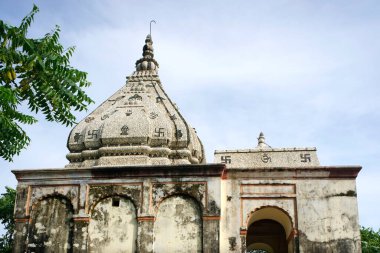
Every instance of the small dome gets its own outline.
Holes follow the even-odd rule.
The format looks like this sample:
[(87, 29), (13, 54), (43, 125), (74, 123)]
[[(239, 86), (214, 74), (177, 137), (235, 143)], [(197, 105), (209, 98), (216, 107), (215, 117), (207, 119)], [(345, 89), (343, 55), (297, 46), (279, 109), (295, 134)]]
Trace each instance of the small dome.
[(184, 119), (177, 108), (164, 91), (157, 73), (158, 64), (153, 58), (153, 50), (151, 38), (148, 34), (142, 58), (136, 62), (136, 71), (128, 77), (126, 85), (104, 102), (94, 111), (73, 128), (68, 139), (68, 148), (70, 152), (67, 156), (70, 163), (67, 167), (115, 166), (128, 165), (159, 165), (182, 164), (196, 164), (205, 163), (203, 147), (195, 131)]

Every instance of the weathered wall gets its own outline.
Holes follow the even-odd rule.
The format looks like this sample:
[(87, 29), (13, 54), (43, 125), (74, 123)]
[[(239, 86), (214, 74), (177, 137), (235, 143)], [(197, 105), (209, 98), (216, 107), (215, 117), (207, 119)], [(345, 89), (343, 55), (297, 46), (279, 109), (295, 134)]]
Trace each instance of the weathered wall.
[(72, 229), (73, 225), (72, 220), (72, 208), (70, 203), (66, 199), (54, 197), (50, 197), (38, 202), (32, 209), (31, 218), (29, 229), (28, 248), (28, 252), (42, 252), (61, 253), (72, 252)]
[[(286, 232), (286, 237), (290, 236), (293, 230), (292, 223), (295, 219), (296, 208), (295, 193), (295, 184), (288, 181), (266, 180), (244, 179), (234, 178), (222, 180), (222, 204), (221, 235), (221, 252), (245, 252), (246, 246), (246, 236), (249, 225), (253, 222), (250, 218), (253, 212), (264, 207), (275, 207), (282, 211), (289, 221), (283, 222), (272, 215), (274, 220), (283, 224)], [(264, 214), (263, 219), (268, 219), (272, 216)], [(293, 244), (288, 247), (292, 248)]]
[[(31, 173), (27, 171), (27, 180), (19, 179), (16, 207), (16, 230), (15, 253), (24, 253), (29, 242), (26, 238), (36, 238), (36, 225), (32, 224), (34, 212), (32, 206), (37, 207), (38, 200), (51, 196), (60, 196), (66, 200), (72, 211), (65, 216), (49, 203), (45, 203), (43, 209), (43, 217), (66, 217), (70, 222), (70, 232), (68, 236), (67, 252), (81, 253), (88, 252), (135, 252), (146, 253), (163, 251), (166, 246), (159, 247), (159, 243), (163, 243), (169, 239), (166, 232), (167, 224), (171, 224), (174, 240), (182, 243), (183, 252), (190, 248), (196, 252), (203, 252), (208, 253), (219, 252), (220, 189), (220, 174), (223, 167), (218, 165), (218, 174), (209, 177), (202, 174), (207, 173), (208, 166), (188, 166), (197, 169), (202, 173), (196, 176), (178, 177), (172, 177), (167, 174), (159, 174), (155, 176), (133, 177), (124, 177), (108, 168), (102, 170), (98, 177), (91, 174), (93, 169), (70, 170), (60, 170), (54, 173), (48, 170)], [(55, 229), (55, 224), (46, 223), (46, 227)], [(119, 199), (119, 207), (112, 205), (115, 199)], [(130, 166), (124, 170), (120, 169), (123, 173), (130, 170)], [(144, 170), (140, 169), (133, 173), (140, 173)], [(56, 239), (62, 241), (62, 237)]]
[(132, 202), (125, 198), (121, 197), (109, 197), (100, 201), (91, 212), (91, 219), (89, 224), (88, 233), (89, 237), (88, 244), (88, 251), (96, 253), (109, 252), (120, 253), (135, 252), (136, 248), (137, 230), (136, 210)]
[[(15, 212), (16, 227), (14, 252), (25, 252), (27, 247), (31, 249), (45, 247), (48, 253), (52, 245), (49, 238), (55, 238), (59, 243), (54, 244), (54, 252), (66, 251), (75, 253), (111, 251), (106, 247), (118, 247), (126, 252), (135, 251), (143, 253), (158, 252), (172, 242), (177, 252), (190, 248), (196, 252), (244, 252), (246, 247), (246, 236), (252, 215), (265, 208), (278, 208), (290, 221), (284, 227), (288, 242), (289, 252), (336, 252), (355, 253), (360, 252), (360, 240), (355, 183), (355, 178), (349, 168), (330, 171), (323, 167), (306, 170), (288, 169), (226, 170), (222, 175), (205, 176), (209, 165), (195, 167), (201, 172), (195, 176), (173, 176), (173, 167), (167, 166), (170, 173), (164, 171), (156, 175), (154, 168), (144, 176), (132, 176), (128, 174), (131, 168), (103, 169), (99, 172), (93, 169), (22, 172), (18, 178), (17, 197)], [(116, 197), (120, 198), (119, 207), (112, 207), (112, 200)], [(132, 173), (139, 175), (145, 171), (140, 168)], [(129, 245), (127, 249), (118, 246)], [(336, 173), (331, 178), (330, 173)], [(284, 224), (280, 218), (279, 223)]]
[[(305, 253), (334, 252), (357, 253), (361, 251), (355, 183), (355, 179), (316, 179), (312, 178), (294, 179), (250, 179), (231, 176), (231, 178), (222, 180), (221, 185), (222, 204), (220, 229), (221, 233), (220, 246), (222, 252), (244, 252), (246, 247), (246, 235), (249, 224), (249, 219), (252, 213), (266, 207), (275, 207), (282, 211), (289, 217), (292, 226), (283, 225), (289, 242), (289, 252), (298, 252)], [(299, 247), (295, 238), (298, 233)]]
[(222, 208), (221, 210), (220, 233), (220, 252), (241, 252), (242, 244), (241, 246), (240, 231), (240, 226), (241, 222), (240, 213), (240, 196), (239, 185), (238, 181), (232, 180), (221, 180), (221, 204)]
[(167, 198), (159, 206), (155, 222), (154, 225), (154, 236), (153, 251), (158, 253), (173, 252), (185, 253), (192, 252), (202, 252), (202, 224), (201, 211), (198, 203), (191, 198), (179, 195)]
[(300, 248), (301, 252), (323, 252), (329, 253), (335, 252), (340, 253), (355, 252), (361, 252), (356, 192), (355, 180), (336, 180), (330, 179), (328, 180), (302, 180), (298, 181), (297, 186), (298, 192), (297, 196), (298, 210), (298, 228), (300, 239)]

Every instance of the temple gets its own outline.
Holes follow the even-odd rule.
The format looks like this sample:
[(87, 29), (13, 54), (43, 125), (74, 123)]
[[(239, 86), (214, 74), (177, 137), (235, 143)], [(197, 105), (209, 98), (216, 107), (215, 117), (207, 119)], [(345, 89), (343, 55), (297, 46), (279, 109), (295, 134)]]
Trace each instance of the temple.
[(206, 163), (203, 145), (196, 132), (185, 119), (166, 93), (158, 75), (159, 63), (155, 60), (152, 37), (148, 35), (145, 41), (142, 58), (136, 62), (136, 69), (127, 79), (126, 84), (74, 127), (70, 133), (67, 142), (69, 163), (63, 168), (13, 171), (18, 181), (15, 211), (15, 244), (13, 252), (112, 252), (118, 253), (131, 252), (207, 252), (328, 253), (361, 253), (356, 188), (356, 179), (361, 166), (321, 166), (315, 148), (274, 148), (267, 144), (263, 133), (259, 134), (257, 143), (250, 149), (216, 150), (213, 163)]

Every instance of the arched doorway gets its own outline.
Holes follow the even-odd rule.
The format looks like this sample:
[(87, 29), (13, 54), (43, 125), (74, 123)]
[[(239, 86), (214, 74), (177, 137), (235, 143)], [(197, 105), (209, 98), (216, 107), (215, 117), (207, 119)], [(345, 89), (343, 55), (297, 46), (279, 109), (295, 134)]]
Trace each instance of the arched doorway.
[(251, 253), (252, 252), (281, 253), (292, 253), (294, 248), (292, 239), (293, 228), (293, 224), (288, 214), (280, 208), (274, 207), (265, 207), (252, 212), (247, 223), (247, 229), (246, 240), (247, 252)]
[(115, 196), (113, 197), (108, 197), (98, 202), (91, 212), (91, 218), (88, 230), (88, 251), (92, 253), (112, 252), (125, 253), (132, 253), (136, 251), (137, 228), (136, 209), (132, 201), (124, 197)]
[(269, 253), (288, 253), (285, 231), (281, 224), (273, 220), (266, 219), (260, 220), (255, 222), (251, 224), (249, 228), (248, 228), (246, 241), (247, 245), (251, 246), (252, 250), (261, 250), (266, 251)]
[(159, 205), (154, 226), (154, 237), (153, 252), (157, 253), (166, 252), (170, 252), (187, 253), (191, 252), (195, 253), (202, 252), (202, 219), (200, 207), (196, 200), (187, 196), (179, 195), (169, 197), (162, 201)]

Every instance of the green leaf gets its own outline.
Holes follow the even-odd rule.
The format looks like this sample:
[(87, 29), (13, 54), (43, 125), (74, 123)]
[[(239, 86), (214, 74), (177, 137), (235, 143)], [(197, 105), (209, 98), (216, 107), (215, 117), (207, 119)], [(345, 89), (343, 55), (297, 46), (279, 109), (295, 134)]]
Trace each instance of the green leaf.
[(6, 188), (6, 192), (2, 194), (1, 193), (0, 202), (0, 221), (3, 225), (6, 232), (5, 233), (1, 238), (0, 236), (0, 252), (12, 252), (13, 233), (14, 227), (14, 222), (13, 215), (14, 207), (16, 196), (16, 191), (13, 189), (9, 187), (4, 187)]
[(369, 228), (361, 227), (360, 233), (361, 231), (362, 248), (362, 252), (365, 253), (379, 253), (380, 251), (380, 229), (376, 232), (371, 228)]
[[(41, 38), (27, 38), (27, 32), (33, 21), (35, 14), (40, 10), (34, 5), (32, 11), (23, 19), (18, 27), (9, 25), (0, 19), (0, 131), (0, 157), (9, 161), (30, 143), (30, 139), (22, 128), (20, 124), (33, 124), (37, 122), (33, 116), (22, 113), (17, 108), (25, 100), (31, 112), (42, 113), (48, 121), (54, 121), (66, 125), (74, 125), (76, 119), (71, 109), (75, 111), (86, 110), (89, 104), (94, 102), (86, 94), (82, 88), (91, 85), (86, 79), (88, 74), (70, 66), (70, 59), (76, 47), (70, 47), (65, 50), (59, 41), (60, 35), (60, 26), (55, 26), (53, 30)], [(13, 68), (18, 79), (13, 80), (15, 75), (8, 75)]]

